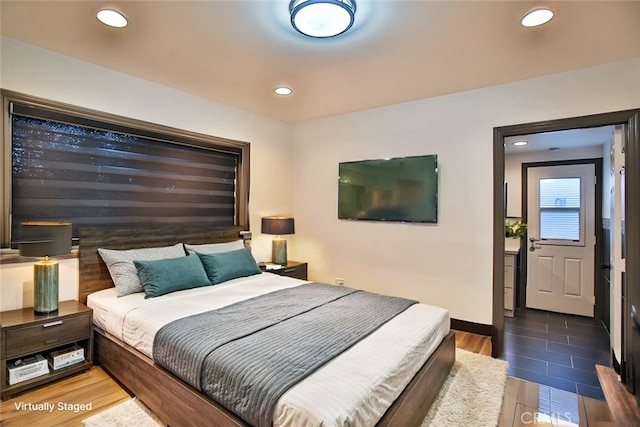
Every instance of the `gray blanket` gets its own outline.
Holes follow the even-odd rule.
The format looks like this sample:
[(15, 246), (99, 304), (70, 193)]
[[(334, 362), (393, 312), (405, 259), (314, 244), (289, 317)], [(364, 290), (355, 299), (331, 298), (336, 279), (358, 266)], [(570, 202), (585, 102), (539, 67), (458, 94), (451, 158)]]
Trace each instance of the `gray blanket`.
[(313, 283), (270, 293), (219, 309), (174, 321), (160, 329), (155, 337), (153, 351), (155, 361), (194, 387), (200, 390), (254, 426), (265, 427), (271, 426), (277, 400), (290, 388), (416, 302), (404, 299), (379, 295), (344, 287)]

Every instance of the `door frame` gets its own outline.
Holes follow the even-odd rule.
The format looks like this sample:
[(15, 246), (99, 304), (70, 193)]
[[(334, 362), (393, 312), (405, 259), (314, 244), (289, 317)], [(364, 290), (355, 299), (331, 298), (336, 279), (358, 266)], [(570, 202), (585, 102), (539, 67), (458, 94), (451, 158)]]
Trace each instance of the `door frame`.
[[(595, 320), (601, 320), (603, 307), (602, 284), (600, 280), (603, 249), (602, 217), (603, 189), (603, 159), (599, 158), (588, 158), (582, 159), (555, 161), (533, 162), (522, 164), (522, 206), (521, 215), (524, 223), (528, 223), (528, 190), (527, 186), (528, 182), (528, 169), (536, 167), (594, 164), (595, 182), (595, 196), (594, 229), (596, 242), (593, 255), (594, 259), (594, 293), (595, 297), (594, 316)], [(526, 256), (528, 246), (527, 242), (521, 239), (521, 252), (520, 263), (521, 279), (517, 285), (519, 294), (518, 303), (521, 307), (526, 307), (527, 273), (528, 257)]]
[[(492, 357), (501, 357), (504, 348), (504, 230), (505, 208), (504, 204), (505, 190), (504, 186), (505, 156), (504, 141), (506, 137), (554, 131), (622, 124), (627, 126), (626, 178), (627, 182), (626, 189), (640, 188), (640, 108), (628, 110), (545, 121), (497, 127), (493, 129), (493, 269)], [(627, 261), (626, 275), (628, 286), (627, 296), (631, 294), (640, 296), (640, 220), (640, 193), (626, 190), (626, 203)]]

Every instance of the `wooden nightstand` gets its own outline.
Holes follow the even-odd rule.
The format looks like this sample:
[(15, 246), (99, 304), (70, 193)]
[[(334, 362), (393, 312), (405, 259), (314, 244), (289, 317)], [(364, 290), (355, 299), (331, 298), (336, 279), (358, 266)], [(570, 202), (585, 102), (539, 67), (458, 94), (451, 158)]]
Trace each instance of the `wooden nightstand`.
[[(286, 266), (284, 268), (277, 270), (268, 270), (268, 272), (280, 275), (299, 279), (303, 280), (307, 280), (308, 274), (308, 265), (305, 261), (304, 263), (293, 261), (288, 261)], [(263, 271), (267, 271), (262, 267)]]
[[(64, 301), (59, 303), (58, 312), (47, 315), (39, 315), (34, 313), (33, 308), (29, 308), (0, 312), (0, 336), (2, 347), (0, 354), (0, 388), (2, 400), (16, 394), (40, 385), (89, 369), (93, 363), (93, 313), (91, 309), (76, 301)], [(35, 378), (10, 385), (8, 379), (7, 362), (12, 362), (18, 359), (39, 354), (44, 357), (53, 349), (68, 347), (76, 343), (83, 348), (85, 360), (67, 367), (55, 370), (49, 365), (49, 373)]]

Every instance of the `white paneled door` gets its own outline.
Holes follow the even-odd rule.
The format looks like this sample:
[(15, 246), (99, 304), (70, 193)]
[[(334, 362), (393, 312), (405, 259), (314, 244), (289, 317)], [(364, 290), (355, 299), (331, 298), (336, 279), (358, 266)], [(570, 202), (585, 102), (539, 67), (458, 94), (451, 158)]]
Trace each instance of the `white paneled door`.
[(593, 317), (594, 313), (595, 205), (595, 168), (593, 164), (578, 164), (574, 165), (534, 167), (528, 168), (527, 191), (527, 275), (526, 306), (530, 308)]

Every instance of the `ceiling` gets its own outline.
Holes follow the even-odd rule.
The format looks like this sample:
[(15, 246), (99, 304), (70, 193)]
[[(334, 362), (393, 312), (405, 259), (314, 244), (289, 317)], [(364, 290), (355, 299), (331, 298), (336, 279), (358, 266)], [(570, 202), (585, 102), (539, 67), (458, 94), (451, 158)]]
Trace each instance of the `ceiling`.
[[(331, 39), (311, 39), (296, 33), (289, 24), (288, 0), (240, 1), (19, 1), (1, 0), (0, 9), (2, 35), (232, 106), (289, 123), (506, 83), (640, 56), (640, 1), (427, 1), (357, 0), (356, 23), (349, 32)], [(550, 22), (538, 28), (523, 28), (518, 20), (526, 11), (540, 4), (551, 7), (557, 13)], [(94, 14), (104, 6), (115, 7), (129, 18), (130, 26), (114, 30), (99, 23)], [(288, 85), (294, 92), (289, 97), (276, 96), (272, 91), (278, 85)]]
[[(504, 140), (506, 154), (515, 154), (527, 152), (542, 151), (556, 151), (579, 148), (601, 146), (610, 141), (613, 137), (615, 126), (604, 126), (600, 127), (572, 129), (566, 130), (524, 135), (506, 137)], [(527, 146), (514, 146), (513, 143), (519, 141), (527, 141)]]

